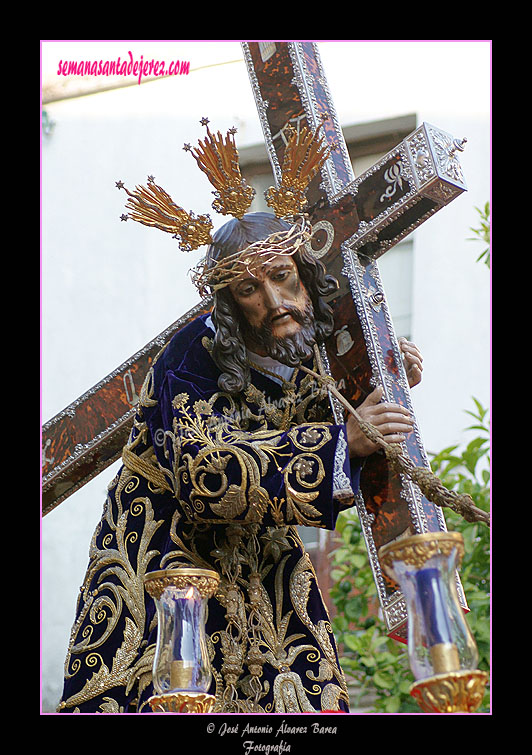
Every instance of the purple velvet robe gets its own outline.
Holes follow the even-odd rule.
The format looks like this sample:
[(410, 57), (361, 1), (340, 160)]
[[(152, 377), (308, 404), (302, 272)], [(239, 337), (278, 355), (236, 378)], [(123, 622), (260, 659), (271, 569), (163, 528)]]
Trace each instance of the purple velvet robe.
[(208, 351), (213, 334), (202, 315), (180, 331), (158, 355), (144, 382), (131, 435), (123, 453), (123, 465), (110, 485), (102, 516), (91, 542), (87, 572), (80, 594), (65, 667), (65, 684), (59, 712), (152, 712), (147, 700), (153, 694), (152, 669), (157, 632), (155, 605), (143, 586), (146, 572), (182, 566), (208, 568), (219, 573), (221, 580), (217, 594), (209, 600), (206, 633), (212, 668), (211, 692), (216, 698), (214, 712), (247, 713), (348, 710), (348, 694), (328, 616), (313, 567), (297, 531), (297, 525), (334, 529), (338, 513), (351, 505), (358, 487), (359, 465), (349, 460), (345, 425), (333, 423), (328, 400), (311, 377), (298, 370), (291, 383), (283, 386), (264, 373), (251, 369), (251, 382), (240, 396), (225, 395), (218, 386), (219, 371)]

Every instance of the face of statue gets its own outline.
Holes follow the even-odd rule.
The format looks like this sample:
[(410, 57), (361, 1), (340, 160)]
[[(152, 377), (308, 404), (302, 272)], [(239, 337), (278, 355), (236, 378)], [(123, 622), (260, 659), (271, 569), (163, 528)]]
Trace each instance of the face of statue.
[(267, 355), (269, 351), (264, 342), (270, 340), (289, 339), (298, 335), (307, 323), (312, 307), (307, 291), (300, 279), (296, 263), (290, 255), (278, 255), (257, 272), (256, 277), (245, 277), (230, 284), (232, 295), (249, 327), (246, 331), (246, 345), (255, 353)]

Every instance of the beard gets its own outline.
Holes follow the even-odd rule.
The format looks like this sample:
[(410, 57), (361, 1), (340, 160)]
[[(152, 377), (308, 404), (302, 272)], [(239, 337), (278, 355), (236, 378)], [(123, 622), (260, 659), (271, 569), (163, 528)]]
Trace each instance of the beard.
[(266, 352), (268, 356), (291, 367), (295, 367), (312, 356), (314, 346), (316, 342), (316, 331), (313, 306), (309, 299), (303, 310), (291, 305), (283, 305), (293, 318), (300, 326), (299, 330), (294, 334), (283, 338), (275, 336), (272, 332), (270, 319), (266, 318), (265, 322), (259, 326), (252, 326), (246, 321), (244, 325), (244, 332), (253, 342), (261, 346)]

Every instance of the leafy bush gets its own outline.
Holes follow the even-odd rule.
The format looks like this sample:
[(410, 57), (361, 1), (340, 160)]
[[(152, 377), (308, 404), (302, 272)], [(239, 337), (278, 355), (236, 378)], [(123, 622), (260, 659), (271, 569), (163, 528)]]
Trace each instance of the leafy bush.
[[(379, 618), (376, 589), (359, 520), (355, 509), (340, 515), (337, 525), (338, 547), (331, 553), (333, 586), (330, 593), (337, 612), (332, 622), (340, 652), (340, 662), (348, 680), (353, 682), (352, 708), (365, 706), (376, 712), (422, 712), (408, 691), (414, 679), (409, 666), (406, 646), (386, 636), (384, 622)], [(445, 509), (447, 529), (462, 533), (466, 551), (459, 571), (469, 609), (467, 620), (479, 649), (479, 669), (489, 671), (489, 543), (489, 527), (480, 523), (468, 523), (449, 509)], [(476, 421), (466, 429), (477, 431), (477, 435), (460, 450), (459, 445), (451, 446), (432, 456), (431, 468), (448, 489), (470, 494), (476, 506), (488, 512), (490, 491), (489, 452), (489, 427), (487, 423), (487, 411), (474, 399), (476, 410), (467, 412)], [(489, 710), (489, 693), (487, 687), (480, 713)]]

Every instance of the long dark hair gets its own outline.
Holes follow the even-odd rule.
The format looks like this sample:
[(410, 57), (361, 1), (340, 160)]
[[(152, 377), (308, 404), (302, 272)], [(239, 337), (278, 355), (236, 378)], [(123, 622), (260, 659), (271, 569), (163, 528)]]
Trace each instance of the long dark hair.
[[(247, 354), (243, 336), (244, 326), (240, 310), (228, 286), (215, 292), (212, 317), (216, 330), (212, 355), (221, 372), (218, 382), (220, 389), (229, 393), (239, 393), (250, 380), (249, 366), (246, 360)], [(224, 257), (242, 250), (251, 244), (281, 230), (289, 230), (291, 225), (269, 213), (258, 212), (244, 215), (242, 219), (233, 219), (220, 228), (215, 235), (207, 254), (208, 261), (213, 264)], [(315, 326), (315, 337), (317, 344), (321, 343), (332, 333), (334, 324), (332, 310), (322, 297), (329, 295), (337, 289), (338, 283), (334, 277), (326, 274), (324, 265), (304, 248), (300, 247), (293, 257), (298, 269), (300, 278), (308, 293), (313, 306)]]

